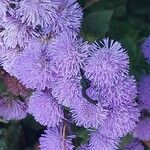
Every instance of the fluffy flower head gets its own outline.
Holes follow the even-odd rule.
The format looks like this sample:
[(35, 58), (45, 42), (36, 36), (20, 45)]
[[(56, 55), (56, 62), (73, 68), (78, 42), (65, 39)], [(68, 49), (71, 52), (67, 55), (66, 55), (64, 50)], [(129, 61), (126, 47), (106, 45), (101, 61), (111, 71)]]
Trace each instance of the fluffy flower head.
[(30, 38), (31, 36), (30, 31), (31, 33), (30, 29), (31, 30), (30, 28), (23, 24), (18, 20), (14, 18), (9, 18), (4, 22), (5, 28), (6, 29), (2, 31), (0, 35), (2, 36), (3, 40), (4, 43), (7, 48), (15, 48), (18, 44), (21, 47), (25, 47), (25, 46)]
[(54, 17), (54, 21), (55, 21), (53, 25), (53, 31), (54, 29), (56, 33), (59, 33), (65, 30), (70, 29), (77, 31), (78, 31), (81, 25), (82, 17), (83, 14), (81, 9), (77, 1), (75, 0), (60, 0), (60, 2), (59, 6), (56, 11), (57, 12), (55, 16)]
[(74, 146), (71, 144), (71, 140), (70, 138), (66, 139), (64, 139), (64, 138), (56, 127), (54, 130), (53, 128), (50, 128), (45, 131), (45, 134), (42, 135), (42, 138), (41, 136), (39, 140), (40, 142), (40, 146), (41, 150), (63, 150), (61, 149), (69, 150), (73, 150)]
[(115, 139), (114, 137), (114, 139), (110, 137), (108, 137), (104, 135), (103, 135), (99, 130), (91, 134), (91, 136), (89, 144), (90, 150), (116, 150), (117, 148), (118, 143), (118, 139), (117, 138)]
[(97, 105), (95, 105), (89, 102), (85, 99), (82, 97), (76, 97), (76, 98), (73, 103), (72, 106), (72, 116), (74, 120), (78, 126), (84, 126), (86, 128), (98, 128), (99, 125), (107, 118), (108, 110), (104, 109), (99, 102)]
[(109, 115), (108, 116), (108, 117), (101, 126), (101, 129), (103, 133), (109, 137), (109, 136), (114, 137), (121, 137), (129, 132), (131, 132), (135, 129), (136, 125), (136, 124), (139, 120), (140, 114), (140, 112), (136, 104), (131, 102), (130, 103), (122, 104), (120, 106), (113, 108)]
[(63, 112), (61, 108), (56, 101), (51, 95), (52, 94), (41, 92), (35, 92), (30, 98), (28, 110), (28, 112), (34, 116), (35, 120), (39, 122), (41, 124), (50, 127), (54, 127), (59, 124), (62, 120), (63, 116)]
[(141, 120), (140, 120), (136, 127), (134, 132), (134, 136), (140, 139), (141, 140), (145, 141), (149, 141), (150, 139), (150, 118), (146, 118)]
[(51, 46), (50, 46), (52, 58), (53, 63), (55, 64), (58, 69), (58, 70), (62, 76), (66, 78), (68, 77), (77, 76), (81, 70), (79, 69), (84, 67), (85, 60), (87, 56), (87, 53), (88, 47), (87, 43), (82, 41), (81, 39), (77, 39), (77, 34), (71, 31), (71, 30), (67, 30), (69, 31), (64, 32), (53, 41), (55, 42), (52, 42)]
[(58, 103), (63, 105), (67, 107), (70, 107), (73, 102), (73, 100), (74, 100), (76, 96), (80, 94), (82, 90), (78, 79), (61, 79), (56, 82), (58, 83), (55, 83), (52, 89), (52, 95), (55, 96), (53, 97), (57, 99)]
[(55, 0), (26, 0), (22, 0), (20, 3), (20, 7), (17, 11), (17, 17), (21, 19), (22, 23), (25, 23), (30, 26), (36, 27), (37, 25), (41, 25), (42, 27), (47, 26), (53, 22), (54, 17), (56, 14), (56, 8), (57, 8), (59, 3)]
[(86, 92), (89, 97), (94, 100), (96, 100), (108, 105), (113, 106), (118, 106), (122, 103), (128, 101), (129, 101), (133, 102), (135, 97), (136, 97), (137, 91), (137, 89), (135, 81), (133, 76), (129, 77), (127, 76), (124, 80), (118, 81), (119, 82), (115, 85), (110, 87), (104, 88), (99, 87), (94, 85), (93, 82), (92, 82), (90, 87), (88, 88)]
[(141, 109), (145, 109), (149, 111), (150, 111), (150, 75), (145, 75), (147, 76), (143, 76), (138, 86), (138, 95), (140, 102), (140, 106), (143, 108)]
[(2, 98), (0, 101), (0, 116), (7, 120), (19, 120), (25, 118), (27, 114), (27, 105), (22, 102), (18, 100), (14, 100), (9, 98)]
[(145, 58), (149, 61), (150, 59), (150, 37), (149, 37), (143, 42), (142, 47), (142, 51)]
[(13, 64), (14, 67), (13, 70), (15, 77), (17, 78), (28, 88), (34, 89), (43, 90), (46, 88), (48, 88), (51, 86), (51, 82), (56, 78), (56, 73), (54, 72), (54, 68), (50, 60), (51, 59), (47, 54), (48, 49), (47, 45), (44, 44), (40, 42), (35, 41), (31, 41), (30, 43), (15, 61)]
[(101, 42), (102, 46), (101, 46), (97, 43), (92, 44), (91, 47), (91, 55), (88, 60), (85, 69), (85, 74), (90, 80), (94, 81), (94, 84), (104, 87), (105, 86), (111, 86), (118, 82), (118, 80), (120, 80), (124, 78), (128, 73), (129, 61), (128, 55), (127, 54), (119, 42), (114, 42), (113, 40), (109, 40), (109, 38), (105, 39)]

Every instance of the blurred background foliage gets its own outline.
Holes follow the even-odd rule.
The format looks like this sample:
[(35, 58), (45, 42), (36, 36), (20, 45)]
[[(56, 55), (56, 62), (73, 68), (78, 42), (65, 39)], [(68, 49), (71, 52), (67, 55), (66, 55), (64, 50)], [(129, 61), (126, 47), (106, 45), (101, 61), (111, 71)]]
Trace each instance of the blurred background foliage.
[[(150, 35), (150, 0), (78, 0), (82, 8), (83, 8), (84, 16), (82, 27), (80, 35), (87, 41), (92, 42), (96, 40), (100, 40), (105, 37), (109, 37), (122, 43), (123, 47), (127, 50), (130, 58), (130, 73), (134, 75), (138, 82), (143, 74), (150, 74), (150, 66), (146, 62), (143, 57), (140, 48), (141, 44), (146, 37)], [(4, 120), (0, 119), (0, 150), (39, 150), (38, 145), (38, 139), (43, 131), (45, 127), (42, 126), (34, 121), (34, 120), (30, 115), (24, 119), (20, 121), (16, 121), (8, 122)], [(88, 132), (84, 128), (80, 128), (73, 125), (72, 126), (73, 131), (77, 138), (72, 142), (77, 146), (82, 142), (86, 141), (88, 137)], [(132, 135), (128, 134), (127, 136), (123, 137), (119, 147), (119, 150), (123, 149), (124, 146), (132, 140)], [(3, 93), (6, 89), (4, 82), (3, 84), (3, 79), (0, 79), (0, 92)], [(148, 147), (144, 148), (148, 150)]]

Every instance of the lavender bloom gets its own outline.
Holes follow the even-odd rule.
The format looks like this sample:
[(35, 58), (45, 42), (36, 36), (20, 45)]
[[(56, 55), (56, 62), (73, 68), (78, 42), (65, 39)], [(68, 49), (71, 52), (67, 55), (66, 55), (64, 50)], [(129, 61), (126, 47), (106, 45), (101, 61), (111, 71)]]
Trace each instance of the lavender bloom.
[(123, 80), (119, 81), (118, 82), (117, 84), (108, 88), (103, 88), (100, 92), (100, 99), (102, 102), (102, 103), (111, 105), (112, 106), (119, 106), (120, 104), (128, 101), (129, 102), (134, 102), (134, 100), (136, 97), (137, 92), (137, 88), (135, 80), (133, 76), (129, 77), (127, 77)]
[(91, 55), (88, 60), (85, 69), (85, 74), (90, 80), (94, 81), (94, 84), (100, 86), (104, 87), (105, 86), (111, 86), (115, 84), (120, 80), (124, 79), (124, 78), (128, 73), (129, 63), (129, 59), (127, 54), (119, 42), (114, 42), (113, 40), (109, 40), (109, 38), (105, 39), (104, 38), (103, 42), (99, 42), (104, 46), (100, 47), (101, 46), (97, 43), (93, 43), (95, 44), (91, 45)]
[(8, 18), (4, 23), (5, 27), (5, 31), (4, 29), (0, 34), (2, 36), (3, 40), (4, 43), (7, 48), (15, 48), (18, 44), (21, 47), (25, 47), (28, 41), (31, 37), (30, 33), (31, 31), (31, 29), (25, 25), (20, 22), (19, 20), (12, 18)]
[(55, 80), (57, 75), (54, 67), (51, 62), (51, 59), (48, 54), (49, 49), (47, 44), (42, 43), (37, 41), (31, 40), (30, 43), (15, 61), (13, 64), (14, 68), (13, 67), (14, 76), (16, 77), (28, 88), (34, 89), (43, 90), (46, 88), (50, 88), (51, 87), (51, 83)]
[(119, 106), (115, 107), (112, 109), (107, 117), (107, 119), (101, 125), (101, 130), (105, 135), (113, 137), (121, 137), (128, 133), (128, 132), (132, 132), (135, 128), (136, 126), (136, 122), (140, 121), (139, 120), (140, 114), (140, 112), (136, 104), (136, 103), (135, 103), (130, 102), (122, 104)]
[(144, 150), (144, 147), (138, 139), (134, 139), (131, 143), (124, 148), (124, 150)]
[(84, 126), (86, 128), (98, 128), (101, 123), (106, 119), (108, 114), (108, 110), (104, 109), (99, 102), (97, 105), (95, 105), (93, 104), (88, 102), (87, 100), (80, 96), (81, 97), (76, 97), (76, 98), (73, 103), (71, 107), (72, 107), (71, 112), (72, 112), (72, 116), (74, 120), (76, 123), (76, 125), (80, 126)]
[(124, 80), (118, 81), (119, 82), (115, 85), (110, 87), (104, 88), (99, 87), (94, 85), (94, 83), (92, 82), (90, 87), (86, 92), (89, 97), (94, 100), (100, 101), (102, 103), (106, 105), (106, 104), (112, 106), (117, 106), (124, 102), (129, 101), (133, 101), (136, 96), (137, 92), (137, 89), (134, 77), (133, 76), (129, 77), (127, 76)]
[(150, 111), (150, 98), (149, 100), (150, 96), (150, 75), (145, 75), (147, 76), (143, 76), (138, 86), (138, 95), (140, 102), (140, 106), (143, 108), (141, 109), (145, 109), (149, 111)]
[(109, 136), (108, 137), (103, 134), (98, 130), (98, 131), (93, 132), (91, 135), (90, 141), (89, 144), (90, 149), (88, 150), (116, 150), (117, 148), (118, 142), (119, 142), (117, 138), (113, 138)]
[(14, 63), (18, 57), (18, 56), (20, 52), (21, 51), (19, 47), (13, 48), (14, 49), (8, 48), (8, 49), (4, 47), (4, 46), (3, 44), (3, 49), (1, 49), (1, 52), (2, 56), (1, 54), (2, 60), (1, 58), (3, 68), (6, 72), (11, 73), (9, 74), (13, 76), (14, 75), (14, 71), (13, 73), (14, 69)]
[(23, 0), (20, 3), (20, 7), (17, 11), (17, 16), (20, 20), (21, 18), (22, 23), (25, 23), (30, 26), (31, 25), (34, 29), (37, 25), (41, 25), (43, 27), (53, 23), (54, 21), (54, 17), (56, 14), (56, 10), (59, 5), (59, 3), (55, 0)]
[(71, 138), (64, 139), (66, 138), (62, 136), (64, 135), (61, 135), (60, 131), (56, 128), (54, 129), (50, 128), (45, 131), (45, 134), (42, 135), (42, 137), (40, 137), (39, 142), (40, 142), (40, 146), (41, 150), (64, 150), (62, 149), (69, 150), (73, 150), (74, 147), (71, 142)]
[(100, 100), (100, 94), (101, 88), (97, 86), (96, 87), (92, 81), (90, 84), (90, 86), (86, 91), (86, 93), (89, 97), (90, 98), (93, 100), (101, 101)]
[(79, 79), (61, 79), (57, 81), (54, 85), (52, 89), (52, 95), (57, 99), (58, 103), (63, 105), (67, 107), (70, 107), (73, 102), (74, 101), (76, 96), (80, 94), (82, 90), (79, 82)]
[(149, 62), (150, 56), (150, 37), (148, 37), (144, 42), (142, 45), (142, 51), (144, 55), (145, 58), (148, 59)]
[(25, 118), (27, 114), (27, 105), (24, 103), (18, 100), (16, 100), (8, 98), (2, 98), (0, 101), (0, 116), (4, 118), (6, 120), (19, 120)]
[(147, 118), (140, 120), (136, 127), (134, 132), (134, 136), (144, 141), (150, 141), (150, 118)]
[(7, 4), (5, 0), (1, 0), (0, 3), (0, 18), (2, 18), (3, 19), (6, 15), (7, 8)]
[(53, 25), (53, 30), (57, 33), (59, 33), (65, 30), (70, 29), (77, 31), (79, 31), (80, 25), (81, 27), (82, 15), (83, 15), (81, 7), (79, 5), (76, 0), (60, 0), (60, 4), (56, 11), (56, 16), (54, 16), (55, 21)]
[(52, 95), (46, 92), (47, 93), (41, 92), (34, 92), (32, 96), (30, 98), (29, 102), (28, 113), (32, 114), (34, 116), (35, 120), (39, 122), (41, 124), (45, 126), (52, 127), (54, 127), (59, 124), (62, 120), (63, 116), (63, 112), (61, 108), (56, 101), (52, 96)]
[(81, 144), (81, 146), (76, 150), (90, 150), (89, 145), (87, 144)]
[(80, 72), (80, 68), (83, 68), (84, 66), (85, 60), (87, 56), (87, 51), (89, 46), (88, 46), (86, 42), (84, 42), (80, 39), (77, 39), (77, 34), (69, 30), (70, 31), (64, 32), (53, 41), (50, 47), (51, 51), (52, 58), (53, 63), (55, 64), (58, 69), (58, 70), (63, 77), (68, 78), (72, 77), (73, 76), (77, 76)]

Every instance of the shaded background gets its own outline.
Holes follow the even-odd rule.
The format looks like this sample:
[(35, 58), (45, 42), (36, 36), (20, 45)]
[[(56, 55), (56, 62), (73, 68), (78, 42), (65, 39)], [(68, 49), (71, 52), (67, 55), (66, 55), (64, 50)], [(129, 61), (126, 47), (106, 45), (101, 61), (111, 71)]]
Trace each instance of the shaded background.
[[(96, 40), (100, 40), (105, 37), (109, 37), (122, 43), (123, 47), (127, 50), (130, 58), (130, 73), (134, 75), (137, 81), (138, 82), (143, 74), (150, 74), (150, 65), (147, 64), (142, 55), (140, 48), (143, 41), (146, 37), (150, 35), (150, 0), (78, 0), (81, 5), (83, 9), (84, 15), (81, 32), (80, 34), (86, 41), (92, 42)], [(45, 127), (42, 126), (34, 121), (34, 120), (30, 115), (21, 121), (17, 121), (7, 122), (4, 120), (0, 119), (0, 150), (38, 150), (38, 139), (43, 131)], [(87, 140), (88, 136), (88, 132), (83, 128), (76, 127), (72, 124), (72, 128), (77, 138), (72, 142), (77, 146), (82, 142)], [(6, 92), (8, 87), (5, 82), (5, 76), (1, 75), (5, 72), (0, 67), (0, 93)], [(125, 144), (129, 143), (132, 139), (132, 135), (129, 134), (123, 138), (120, 144), (120, 149), (122, 149)], [(150, 145), (149, 142), (146, 142), (146, 145)], [(148, 147), (144, 148), (148, 150)]]

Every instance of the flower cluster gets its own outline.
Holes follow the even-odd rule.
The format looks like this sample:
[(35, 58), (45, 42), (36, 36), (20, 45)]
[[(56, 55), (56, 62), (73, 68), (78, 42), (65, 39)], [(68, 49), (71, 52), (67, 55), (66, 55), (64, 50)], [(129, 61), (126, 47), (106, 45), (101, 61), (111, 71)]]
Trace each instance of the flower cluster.
[[(0, 4), (0, 18), (3, 29), (0, 33), (0, 51), (2, 55), (1, 61), (4, 69), (19, 80), (25, 87), (33, 90), (32, 94), (29, 98), (27, 109), (23, 102), (7, 99), (1, 99), (0, 106), (2, 111), (0, 115), (7, 120), (24, 118), (27, 112), (32, 115), (40, 124), (48, 128), (39, 140), (41, 150), (59, 150), (63, 149), (68, 150), (73, 150), (71, 133), (67, 128), (72, 122), (79, 126), (93, 129), (89, 135), (90, 137), (84, 149), (97, 150), (115, 150), (121, 137), (128, 133), (133, 131), (140, 115), (138, 107), (134, 100), (137, 93), (136, 85), (134, 77), (129, 75), (129, 58), (126, 51), (119, 42), (115, 42), (107, 38), (102, 41), (90, 44), (79, 37), (79, 30), (81, 26), (82, 16), (82, 10), (76, 0), (21, 0), (17, 1), (11, 0), (3, 0)], [(84, 89), (80, 83), (83, 77), (87, 78), (91, 83), (90, 87), (83, 93)], [(9, 7), (11, 2), (15, 4), (14, 8)], [(70, 114), (66, 115), (69, 109)]]

